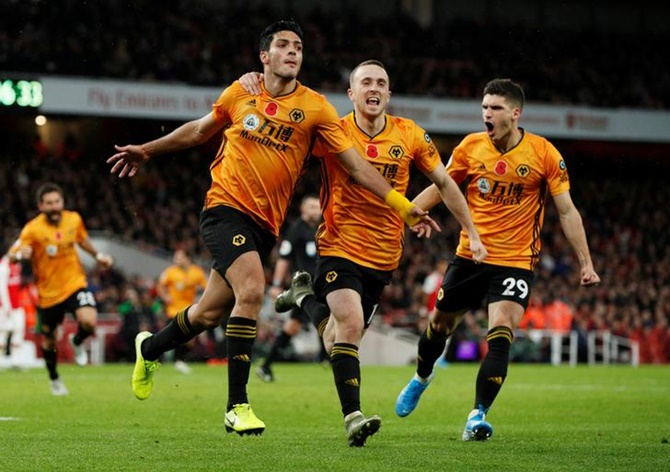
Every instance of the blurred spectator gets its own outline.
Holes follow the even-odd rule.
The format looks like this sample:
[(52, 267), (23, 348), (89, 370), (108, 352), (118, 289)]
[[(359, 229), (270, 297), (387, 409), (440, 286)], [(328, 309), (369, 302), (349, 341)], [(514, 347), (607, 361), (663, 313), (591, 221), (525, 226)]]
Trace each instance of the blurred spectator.
[(121, 319), (121, 326), (111, 345), (112, 356), (115, 361), (135, 363), (135, 345), (134, 347), (135, 336), (141, 331), (155, 331), (157, 327), (155, 317), (150, 305), (151, 300), (141, 295), (135, 287), (130, 287), (125, 290), (122, 301), (118, 306), (118, 313)]
[(69, 164), (77, 164), (82, 157), (83, 153), (83, 149), (80, 145), (76, 136), (72, 133), (69, 132), (64, 135), (63, 141), (59, 144), (57, 152), (57, 157)]
[(529, 301), (529, 304), (519, 325), (519, 328), (524, 330), (531, 329), (538, 329), (540, 330), (545, 329), (546, 325), (545, 316), (545, 311), (542, 299), (537, 292), (531, 292), (531, 297)]
[(571, 331), (573, 318), (573, 312), (569, 305), (564, 301), (558, 298), (555, 298), (548, 303), (544, 308), (544, 315), (546, 324), (546, 328), (556, 333), (565, 334), (569, 333)]

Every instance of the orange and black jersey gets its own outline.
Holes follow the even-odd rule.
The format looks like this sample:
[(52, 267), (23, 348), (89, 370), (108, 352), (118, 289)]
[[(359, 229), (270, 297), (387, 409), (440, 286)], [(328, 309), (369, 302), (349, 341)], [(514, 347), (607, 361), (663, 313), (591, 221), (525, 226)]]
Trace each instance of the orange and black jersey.
[(278, 236), (297, 182), (302, 175), (315, 140), (319, 138), (330, 152), (337, 154), (349, 149), (353, 145), (344, 133), (335, 109), (324, 96), (297, 82), (295, 90), (287, 95), (273, 97), (263, 87), (260, 96), (250, 96), (236, 81), (223, 92), (213, 106), (213, 115), (216, 120), (230, 125), (225, 132), (225, 140), (210, 168), (212, 183), (206, 195), (205, 209), (221, 205), (235, 208), (250, 216), (260, 226)]
[(12, 247), (11, 252), (16, 254), (22, 246), (30, 246), (32, 250), (32, 268), (39, 296), (39, 306), (44, 309), (57, 305), (79, 290), (87, 287), (86, 275), (77, 252), (76, 245), (88, 239), (88, 234), (82, 219), (78, 213), (74, 211), (63, 210), (60, 222), (56, 225), (52, 224), (44, 214), (39, 215), (27, 223), (21, 232), (19, 238)]
[[(324, 158), (322, 162), (322, 190), (321, 200), (324, 220), (317, 233), (319, 255), (342, 257), (366, 267), (384, 271), (396, 269), (401, 256), (404, 239), (404, 222), (400, 215), (380, 199), (353, 179), (342, 164), (335, 159)], [(426, 132), (411, 120), (387, 115), (384, 129), (375, 136), (369, 136), (356, 125), (354, 113), (350, 113), (341, 120), (358, 153), (377, 169), (393, 188), (404, 195), (408, 187), (412, 165), (427, 174), (433, 172), (440, 163), (440, 155)], [(319, 155), (320, 150), (318, 146), (314, 154)]]
[[(569, 190), (569, 180), (565, 162), (557, 149), (543, 137), (524, 131), (521, 141), (510, 151), (502, 153), (495, 147), (486, 132), (469, 134), (454, 150), (447, 167), (448, 172), (458, 184), (467, 181), (466, 196), (474, 223), (488, 252), (486, 263), (503, 266), (533, 270), (538, 263), (541, 245), (540, 234), (543, 222), (546, 200), (549, 194), (557, 195)], [(457, 254), (472, 260), (467, 234), (462, 230)]]
[(204, 290), (207, 282), (207, 280), (204, 270), (198, 265), (192, 264), (185, 268), (175, 264), (167, 268), (161, 273), (158, 283), (167, 290), (169, 301), (166, 305), (166, 316), (169, 318), (174, 318), (178, 311), (196, 302), (198, 291)]

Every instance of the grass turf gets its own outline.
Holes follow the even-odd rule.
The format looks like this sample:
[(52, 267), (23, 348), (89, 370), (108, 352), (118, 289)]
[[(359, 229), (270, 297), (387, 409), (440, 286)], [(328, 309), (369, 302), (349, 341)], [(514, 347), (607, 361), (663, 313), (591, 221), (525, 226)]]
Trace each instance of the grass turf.
[(331, 371), (317, 364), (276, 364), (276, 383), (264, 384), (252, 374), (248, 391), (254, 411), (268, 426), (263, 436), (242, 437), (224, 432), (227, 375), (226, 367), (195, 366), (192, 375), (182, 375), (166, 364), (157, 373), (153, 395), (143, 403), (135, 399), (130, 389), (131, 365), (110, 365), (79, 368), (69, 364), (60, 366), (61, 377), (71, 392), (67, 397), (51, 397), (45, 369), (24, 372), (0, 371), (0, 470), (7, 471), (312, 471), (415, 471), (419, 470), (482, 471), (647, 471), (668, 470), (670, 462), (670, 367), (559, 367), (511, 364), (508, 379), (487, 419), (495, 426), (492, 440), (482, 443), (463, 443), (459, 438), (474, 397), (475, 365), (453, 365), (440, 370), (414, 413), (403, 420), (394, 415), (395, 397), (414, 372), (412, 367), (363, 367), (362, 400), (364, 413), (381, 415), (384, 425), (364, 448), (348, 448)]

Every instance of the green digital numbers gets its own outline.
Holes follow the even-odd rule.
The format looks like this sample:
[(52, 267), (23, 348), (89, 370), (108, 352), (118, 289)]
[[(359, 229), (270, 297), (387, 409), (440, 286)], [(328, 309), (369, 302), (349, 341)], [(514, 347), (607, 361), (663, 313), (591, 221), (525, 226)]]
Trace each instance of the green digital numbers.
[(22, 80), (0, 79), (0, 106), (13, 107), (36, 108), (40, 107), (43, 102), (43, 91), (41, 82), (33, 80)]

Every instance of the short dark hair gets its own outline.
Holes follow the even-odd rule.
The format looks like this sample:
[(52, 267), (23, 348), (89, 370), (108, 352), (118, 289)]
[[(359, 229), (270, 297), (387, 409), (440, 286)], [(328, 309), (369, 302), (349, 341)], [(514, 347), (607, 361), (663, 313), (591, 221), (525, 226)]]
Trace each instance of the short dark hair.
[(374, 65), (386, 70), (384, 64), (380, 61), (372, 59), (370, 59), (362, 62), (357, 65), (351, 72), (349, 76), (349, 81), (350, 85), (352, 85), (353, 77), (356, 72), (360, 67), (368, 65)]
[(61, 187), (54, 183), (49, 182), (43, 184), (37, 189), (36, 194), (36, 201), (38, 204), (41, 203), (43, 198), (45, 194), (55, 192), (59, 193), (62, 198), (64, 198), (64, 193)]
[(178, 245), (175, 249), (173, 254), (180, 251), (184, 253), (184, 254), (189, 261), (193, 261), (193, 256), (190, 250), (184, 245)]
[(309, 199), (319, 199), (319, 197), (317, 194), (313, 193), (308, 193), (304, 195), (301, 200), (301, 203), (304, 202)]
[(277, 32), (284, 31), (292, 31), (303, 41), (303, 30), (297, 22), (291, 18), (288, 19), (280, 20), (271, 24), (264, 29), (260, 36), (260, 43), (259, 47), (260, 51), (268, 51), (272, 42), (274, 36)]
[(504, 97), (509, 101), (515, 104), (521, 109), (523, 109), (525, 99), (525, 95), (521, 85), (509, 79), (494, 79), (489, 81), (484, 88), (483, 95), (496, 95)]

